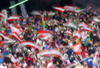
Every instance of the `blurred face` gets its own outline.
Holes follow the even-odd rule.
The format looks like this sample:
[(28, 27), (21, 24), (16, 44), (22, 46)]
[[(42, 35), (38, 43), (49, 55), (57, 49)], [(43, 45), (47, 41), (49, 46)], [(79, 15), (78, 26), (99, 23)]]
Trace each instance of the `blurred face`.
[(7, 57), (9, 57), (8, 53), (6, 56)]
[(86, 51), (87, 51), (86, 47), (85, 50)]
[(2, 41), (2, 37), (0, 37), (0, 41)]
[(5, 62), (3, 62), (2, 65), (5, 66)]
[(11, 63), (7, 64), (9, 65), (9, 68), (13, 67), (12, 66), (12, 64)]
[(30, 68), (34, 68), (33, 64), (32, 66), (31, 64)]
[(100, 47), (99, 50), (100, 52)]
[(38, 60), (38, 63), (41, 64), (41, 60)]
[(94, 47), (91, 47), (91, 51), (93, 48)]
[(13, 64), (13, 67), (16, 68), (16, 64)]
[(58, 60), (56, 64), (59, 65), (59, 64)]
[(21, 57), (19, 57), (19, 61), (22, 61), (24, 59)]
[(86, 53), (86, 57), (88, 57), (88, 53)]
[(15, 53), (14, 55), (15, 59), (17, 56)]

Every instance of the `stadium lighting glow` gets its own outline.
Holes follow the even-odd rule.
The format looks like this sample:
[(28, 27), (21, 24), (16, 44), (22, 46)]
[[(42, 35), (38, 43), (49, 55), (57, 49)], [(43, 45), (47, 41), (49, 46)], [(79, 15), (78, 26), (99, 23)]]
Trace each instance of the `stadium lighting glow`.
[(29, 0), (25, 0), (23, 1), (18, 3), (14, 5), (9, 7), (9, 9), (13, 8), (19, 5), (28, 1)]

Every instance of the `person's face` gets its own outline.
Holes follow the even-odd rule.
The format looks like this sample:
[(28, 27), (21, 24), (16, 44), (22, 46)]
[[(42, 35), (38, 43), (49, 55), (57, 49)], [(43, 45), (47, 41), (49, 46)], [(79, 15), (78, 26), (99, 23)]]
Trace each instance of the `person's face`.
[(2, 37), (0, 37), (0, 41), (2, 41)]
[(31, 64), (30, 68), (34, 68), (33, 64), (32, 66)]
[(41, 64), (41, 60), (37, 60), (39, 61), (37, 62)]
[(84, 44), (84, 41), (82, 41), (82, 44)]
[(16, 68), (16, 64), (13, 64), (13, 67)]
[(28, 33), (27, 29), (25, 32)]
[(7, 57), (9, 57), (8, 53), (6, 56)]
[(89, 48), (92, 50), (93, 48), (94, 47)]
[(16, 58), (17, 56), (15, 53), (14, 57)]
[(12, 64), (10, 63), (8, 64), (10, 68), (12, 67)]
[(59, 64), (58, 60), (56, 64), (59, 65)]
[(5, 62), (3, 62), (2, 65), (5, 66)]
[(85, 50), (86, 51), (87, 51), (86, 47)]
[(65, 57), (68, 58), (67, 54)]
[(100, 52), (100, 47), (99, 50)]
[(39, 68), (37, 66), (34, 68)]

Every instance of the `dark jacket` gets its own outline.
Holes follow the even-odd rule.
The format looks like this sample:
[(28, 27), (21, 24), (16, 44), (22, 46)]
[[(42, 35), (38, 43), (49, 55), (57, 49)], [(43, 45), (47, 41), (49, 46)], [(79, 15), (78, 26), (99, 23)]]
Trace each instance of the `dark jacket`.
[(11, 58), (5, 57), (4, 62), (7, 63), (12, 63), (10, 59)]

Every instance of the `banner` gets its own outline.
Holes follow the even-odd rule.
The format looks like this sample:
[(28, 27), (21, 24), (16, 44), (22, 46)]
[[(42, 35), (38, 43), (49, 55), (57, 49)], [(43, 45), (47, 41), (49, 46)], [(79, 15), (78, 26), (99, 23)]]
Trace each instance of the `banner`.
[(6, 24), (8, 15), (7, 14), (7, 10), (3, 9), (0, 13), (0, 16), (2, 24)]
[[(24, 3), (20, 5), (21, 13), (22, 11), (22, 16), (26, 18), (27, 17), (29, 17), (26, 10), (25, 5)], [(18, 2), (21, 2), (21, 0), (18, 0)]]
[[(17, 14), (17, 10), (15, 6), (14, 8), (11, 9), (12, 15), (16, 15)], [(10, 1), (10, 6), (14, 5), (15, 3), (16, 5), (15, 1)]]

